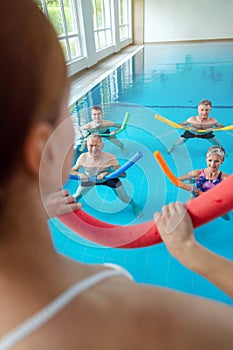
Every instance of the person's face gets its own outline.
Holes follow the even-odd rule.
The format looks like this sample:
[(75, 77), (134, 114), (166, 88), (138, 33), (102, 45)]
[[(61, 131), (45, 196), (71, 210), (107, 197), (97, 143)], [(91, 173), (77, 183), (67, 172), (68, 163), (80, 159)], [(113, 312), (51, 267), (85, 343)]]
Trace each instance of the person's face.
[(211, 154), (207, 157), (206, 158), (207, 165), (208, 167), (211, 171), (215, 171), (219, 169), (220, 166), (223, 162), (223, 158), (217, 154), (213, 154), (215, 153)]
[(92, 112), (92, 120), (97, 123), (101, 122), (103, 118), (102, 111), (98, 109), (93, 109)]
[(98, 139), (97, 139), (92, 138), (88, 139), (87, 143), (87, 147), (89, 152), (91, 156), (95, 158), (96, 157), (100, 154), (103, 148), (103, 142), (99, 142), (101, 141)]
[(198, 113), (199, 117), (203, 120), (208, 120), (208, 119), (210, 112), (211, 108), (210, 105), (199, 105), (198, 108)]

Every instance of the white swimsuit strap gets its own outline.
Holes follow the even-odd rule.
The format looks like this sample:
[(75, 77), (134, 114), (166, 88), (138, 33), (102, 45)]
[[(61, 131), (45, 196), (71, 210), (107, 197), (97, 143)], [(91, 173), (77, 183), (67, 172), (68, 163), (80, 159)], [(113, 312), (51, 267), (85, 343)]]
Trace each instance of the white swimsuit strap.
[(59, 312), (76, 297), (88, 289), (106, 279), (112, 277), (119, 275), (124, 275), (129, 278), (130, 274), (121, 267), (117, 268), (110, 264), (108, 265), (115, 269), (108, 270), (104, 270), (87, 278), (83, 280), (78, 282), (66, 290), (46, 306), (22, 323), (17, 327), (13, 330), (4, 336), (0, 341), (0, 350), (7, 350), (14, 346), (40, 327), (44, 324)]

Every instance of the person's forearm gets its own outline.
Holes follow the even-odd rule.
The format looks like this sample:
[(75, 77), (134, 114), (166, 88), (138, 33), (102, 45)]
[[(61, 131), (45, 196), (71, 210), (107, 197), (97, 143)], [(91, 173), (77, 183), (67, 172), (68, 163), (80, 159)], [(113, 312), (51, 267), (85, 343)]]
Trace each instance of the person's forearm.
[(70, 174), (73, 174), (78, 175), (78, 170), (80, 169), (73, 167), (72, 167), (70, 171)]
[(179, 176), (178, 179), (182, 181), (189, 180), (193, 178), (193, 174), (191, 173), (186, 173), (186, 174)]
[(187, 184), (184, 182), (182, 181), (189, 179), (189, 176), (187, 179), (187, 176), (181, 176), (177, 178), (180, 180), (179, 185), (179, 187), (187, 191), (191, 191), (193, 187), (193, 185)]
[(122, 126), (122, 124), (117, 123), (116, 122), (114, 126), (118, 129), (120, 129)]
[(223, 124), (216, 124), (215, 127), (216, 129), (221, 128), (225, 127), (224, 126)]
[(233, 298), (233, 262), (212, 252), (195, 242), (195, 243), (192, 242), (186, 249), (183, 254), (178, 260), (185, 265), (185, 266), (201, 275), (210, 281), (227, 294)]

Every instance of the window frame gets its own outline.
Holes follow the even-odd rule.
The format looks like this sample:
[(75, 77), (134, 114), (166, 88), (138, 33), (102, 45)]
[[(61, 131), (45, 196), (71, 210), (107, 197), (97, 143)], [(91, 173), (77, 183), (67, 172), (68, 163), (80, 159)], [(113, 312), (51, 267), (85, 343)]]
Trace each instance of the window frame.
[[(111, 19), (109, 20), (110, 26), (109, 25), (104, 28), (99, 28), (96, 35), (100, 35), (100, 33), (105, 32), (104, 35), (108, 36), (108, 31), (111, 30), (111, 42), (97, 50), (96, 49), (94, 29), (94, 23), (92, 9), (92, 0), (71, 0), (72, 4), (70, 8), (72, 18), (75, 17), (75, 24), (74, 24), (76, 31), (71, 33), (68, 33), (63, 0), (57, 0), (61, 9), (61, 15), (64, 32), (62, 35), (58, 35), (58, 40), (66, 45), (67, 59), (66, 61), (68, 69), (68, 75), (71, 76), (83, 70), (83, 69), (91, 67), (103, 59), (131, 44), (132, 44), (132, 29), (131, 24), (132, 0), (126, 0), (129, 4), (129, 37), (122, 40), (119, 39), (119, 5), (118, 0), (109, 0), (109, 7), (111, 7)], [(70, 41), (68, 41), (74, 39), (78, 40), (78, 49), (80, 54), (73, 59), (70, 45)], [(35, 0), (39, 5), (39, 6), (48, 18), (49, 18), (48, 8), (46, 0)], [(105, 42), (108, 42), (108, 38), (106, 37)], [(107, 22), (105, 18), (105, 23)]]

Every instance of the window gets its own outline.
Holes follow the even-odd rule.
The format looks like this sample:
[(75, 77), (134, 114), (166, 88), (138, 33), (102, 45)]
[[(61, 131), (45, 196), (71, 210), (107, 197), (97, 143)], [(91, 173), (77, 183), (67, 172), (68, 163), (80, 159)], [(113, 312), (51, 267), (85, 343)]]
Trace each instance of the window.
[(111, 5), (110, 0), (92, 0), (92, 11), (93, 17), (94, 35), (95, 41), (96, 51), (98, 51), (109, 46), (113, 44), (113, 39), (112, 20)]
[(63, 49), (66, 59), (68, 63), (77, 59), (83, 56), (82, 51), (80, 40), (80, 35), (78, 19), (76, 6), (76, 0), (37, 0), (37, 3), (40, 9), (48, 16), (54, 27), (58, 35), (59, 40)]
[(68, 74), (71, 76), (84, 69), (92, 66), (104, 58), (128, 45), (132, 42), (131, 35), (131, 8), (132, 0), (40, 0), (34, 0), (38, 6), (50, 20), (56, 31), (65, 56), (68, 68)]
[(120, 41), (129, 38), (130, 33), (130, 29), (129, 10), (129, 0), (118, 0), (119, 2), (119, 29)]

